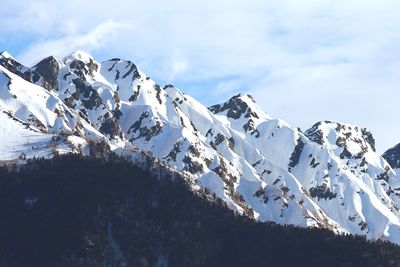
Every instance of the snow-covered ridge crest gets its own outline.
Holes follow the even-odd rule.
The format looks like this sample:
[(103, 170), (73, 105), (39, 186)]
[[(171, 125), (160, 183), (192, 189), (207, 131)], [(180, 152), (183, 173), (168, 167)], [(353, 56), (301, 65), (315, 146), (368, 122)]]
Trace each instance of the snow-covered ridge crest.
[(87, 64), (88, 63), (91, 61), (95, 61), (93, 56), (86, 52), (79, 50), (76, 51), (66, 56), (63, 61), (65, 61), (77, 59)]
[(16, 158), (22, 154), (51, 156), (54, 152), (71, 151), (86, 153), (85, 147), (90, 141), (106, 143), (114, 152), (133, 156), (138, 150), (150, 154), (164, 164), (188, 177), (193, 190), (205, 189), (226, 202), (229, 207), (257, 220), (302, 226), (323, 227), (338, 233), (362, 234), (372, 239), (386, 239), (400, 244), (400, 180), (397, 174), (375, 150), (375, 142), (370, 132), (359, 127), (331, 122), (321, 122), (304, 132), (279, 119), (272, 118), (259, 107), (251, 96), (243, 94), (237, 95), (223, 103), (208, 108), (172, 85), (161, 85), (152, 80), (131, 61), (116, 58), (102, 62), (97, 61), (89, 54), (79, 51), (61, 59), (47, 57), (31, 68), (22, 65), (10, 57), (0, 57), (0, 107), (2, 124), (12, 128), (22, 138), (14, 138), (11, 144), (2, 143), (0, 148), (9, 159)]
[(4, 59), (14, 58), (10, 55), (12, 54), (9, 54), (7, 51), (4, 51), (0, 52), (0, 58), (6, 58)]

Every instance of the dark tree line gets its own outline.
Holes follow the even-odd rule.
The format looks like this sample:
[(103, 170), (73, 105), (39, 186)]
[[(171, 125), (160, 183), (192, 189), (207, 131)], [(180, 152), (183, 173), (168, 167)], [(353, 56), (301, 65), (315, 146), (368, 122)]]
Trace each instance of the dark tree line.
[(168, 173), (161, 179), (155, 178), (149, 171), (143, 170), (120, 158), (113, 156), (106, 160), (76, 156), (58, 156), (50, 160), (39, 159), (30, 161), (18, 171), (0, 167), (0, 266), (15, 267), (80, 266), (168, 266), (161, 264), (168, 262), (169, 266), (400, 266), (400, 247), (386, 242), (371, 242), (357, 236), (336, 236), (327, 230), (313, 229), (301, 229), (291, 226), (282, 226), (271, 223), (260, 223), (234, 213), (220, 201), (211, 202), (204, 197), (189, 190), (183, 179), (171, 179)]

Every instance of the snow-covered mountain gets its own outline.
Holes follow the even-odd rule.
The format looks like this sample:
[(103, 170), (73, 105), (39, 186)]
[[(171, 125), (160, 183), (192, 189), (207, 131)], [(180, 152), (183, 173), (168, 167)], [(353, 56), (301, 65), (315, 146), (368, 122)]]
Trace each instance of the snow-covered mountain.
[(33, 67), (23, 66), (4, 51), (0, 57), (0, 159), (7, 160), (36, 156), (50, 156), (54, 153), (88, 153), (87, 142), (106, 142), (114, 152), (129, 156), (140, 151), (147, 152), (164, 164), (184, 174), (193, 190), (204, 189), (225, 201), (229, 207), (257, 220), (304, 226), (323, 227), (338, 233), (348, 233), (364, 235), (372, 239), (384, 239), (400, 244), (400, 178), (384, 158), (376, 153), (374, 137), (364, 128), (327, 121), (319, 122), (305, 132), (278, 119), (272, 118), (259, 108), (251, 96), (239, 94), (225, 102), (207, 108), (172, 85), (161, 86), (140, 71), (132, 61), (113, 59), (100, 63), (88, 54), (78, 51), (63, 59), (48, 56)]

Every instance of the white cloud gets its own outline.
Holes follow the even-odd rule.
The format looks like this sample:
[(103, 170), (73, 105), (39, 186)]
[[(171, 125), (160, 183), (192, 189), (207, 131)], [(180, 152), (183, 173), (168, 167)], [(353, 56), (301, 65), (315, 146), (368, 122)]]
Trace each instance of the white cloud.
[(103, 22), (87, 33), (84, 34), (67, 36), (59, 39), (41, 41), (34, 43), (27, 48), (22, 54), (18, 56), (18, 59), (28, 65), (30, 65), (47, 56), (52, 55), (59, 57), (62, 57), (70, 53), (82, 48), (86, 51), (91, 52), (101, 48), (107, 44), (112, 44), (112, 41), (116, 34), (116, 31), (127, 26), (126, 24), (117, 22), (108, 19), (107, 21)]

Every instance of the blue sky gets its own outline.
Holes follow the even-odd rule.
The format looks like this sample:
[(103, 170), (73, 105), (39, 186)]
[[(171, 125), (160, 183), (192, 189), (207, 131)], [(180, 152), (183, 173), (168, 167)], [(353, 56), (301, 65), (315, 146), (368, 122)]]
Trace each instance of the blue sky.
[(270, 115), (284, 119), (294, 126), (299, 126), (304, 129), (321, 120), (330, 120), (350, 123), (369, 128), (376, 137), (378, 150), (382, 151), (400, 142), (400, 123), (397, 118), (400, 89), (400, 0), (349, 0), (345, 1), (313, 0), (248, 1), (236, 0), (171, 1), (167, 0), (128, 1), (40, 0), (4, 0), (0, 11), (0, 50), (7, 50), (23, 63), (31, 65), (41, 58), (52, 54), (61, 57), (78, 49), (91, 52), (99, 61), (114, 57), (130, 58), (146, 73), (161, 84), (171, 83), (208, 105), (220, 102), (239, 92), (251, 93), (260, 106)]

